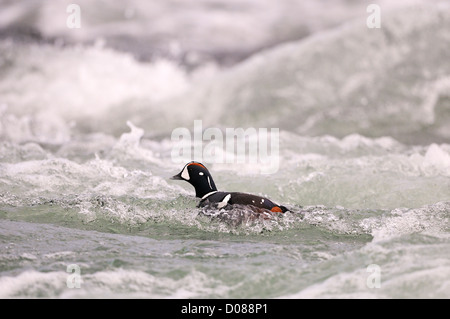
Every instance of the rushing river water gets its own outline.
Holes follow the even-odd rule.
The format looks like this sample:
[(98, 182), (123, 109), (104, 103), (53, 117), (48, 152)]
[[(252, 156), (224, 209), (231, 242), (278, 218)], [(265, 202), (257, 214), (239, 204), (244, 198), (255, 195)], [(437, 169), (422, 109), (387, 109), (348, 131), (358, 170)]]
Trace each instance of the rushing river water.
[[(34, 10), (24, 2), (3, 1), (3, 33), (0, 42), (0, 298), (89, 298), (93, 297), (152, 298), (450, 298), (450, 7), (444, 2), (393, 7), (383, 12), (382, 29), (367, 29), (365, 8), (347, 2), (348, 9), (334, 16), (315, 1), (292, 2), (293, 9), (309, 13), (302, 23), (295, 20), (285, 0), (276, 11), (268, 1), (247, 1), (243, 8), (235, 1), (216, 7), (200, 2), (182, 16), (168, 10), (178, 5), (175, 0), (157, 4), (135, 1), (126, 6), (97, 11), (97, 1), (79, 1), (85, 21), (79, 32), (59, 26), (52, 13), (68, 16), (65, 10), (48, 1), (33, 1)], [(205, 162), (220, 190), (247, 192), (262, 195), (288, 207), (290, 212), (267, 219), (249, 219), (238, 208), (230, 211), (198, 211), (194, 190), (189, 184), (168, 179), (185, 165), (174, 160), (172, 133), (175, 128), (193, 129), (195, 120), (202, 120), (203, 128), (279, 128), (279, 149), (275, 174), (263, 174), (257, 164)], [(211, 40), (211, 34), (186, 27), (196, 16), (200, 27), (222, 21), (237, 38), (236, 30), (245, 30), (238, 39), (231, 36), (216, 25), (219, 39)], [(177, 35), (191, 36), (194, 31), (200, 42), (176, 42)], [(27, 27), (39, 31), (39, 36), (20, 36)], [(68, 283), (77, 274), (79, 289)], [(157, 37), (165, 29), (169, 44)], [(248, 24), (264, 21), (260, 28)], [(216, 155), (227, 150), (216, 146)], [(7, 25), (10, 16), (18, 20)], [(178, 27), (166, 21), (179, 21)]]

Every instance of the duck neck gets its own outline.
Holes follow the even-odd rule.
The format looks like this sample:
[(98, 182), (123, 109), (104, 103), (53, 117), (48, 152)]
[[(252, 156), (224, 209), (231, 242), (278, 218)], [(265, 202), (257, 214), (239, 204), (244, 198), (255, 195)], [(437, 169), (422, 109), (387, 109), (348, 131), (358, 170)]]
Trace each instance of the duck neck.
[(217, 189), (214, 182), (210, 176), (208, 176), (206, 182), (199, 185), (194, 186), (196, 191), (196, 197), (202, 198), (209, 193), (217, 191)]

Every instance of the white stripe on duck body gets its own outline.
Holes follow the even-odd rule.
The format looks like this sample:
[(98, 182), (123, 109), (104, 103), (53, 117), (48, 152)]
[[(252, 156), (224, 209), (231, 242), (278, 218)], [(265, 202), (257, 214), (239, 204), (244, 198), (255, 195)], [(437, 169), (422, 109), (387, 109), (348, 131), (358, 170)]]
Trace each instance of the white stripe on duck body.
[(183, 180), (189, 182), (195, 189), (197, 197), (201, 199), (197, 207), (202, 207), (217, 203), (217, 208), (229, 207), (231, 205), (239, 205), (250, 206), (260, 212), (264, 212), (264, 210), (272, 212), (281, 213), (288, 211), (286, 207), (277, 204), (267, 198), (251, 194), (238, 192), (230, 192), (218, 191), (213, 179), (207, 168), (202, 163), (192, 161), (186, 164), (183, 168), (180, 173), (171, 178), (175, 180)]

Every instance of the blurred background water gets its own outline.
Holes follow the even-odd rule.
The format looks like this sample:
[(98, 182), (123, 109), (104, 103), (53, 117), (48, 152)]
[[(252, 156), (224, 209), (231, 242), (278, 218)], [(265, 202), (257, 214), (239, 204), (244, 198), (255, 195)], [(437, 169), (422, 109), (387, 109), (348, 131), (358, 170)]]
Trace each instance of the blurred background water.
[[(450, 201), (450, 3), (446, 1), (378, 1), (381, 11), (381, 29), (367, 28), (368, 1), (335, 0), (229, 1), (79, 1), (81, 28), (67, 28), (69, 1), (0, 1), (0, 11), (0, 297), (65, 298), (117, 297), (170, 298), (446, 298), (450, 297), (449, 221)], [(292, 209), (290, 213), (268, 220), (243, 221), (236, 209), (226, 214), (199, 214), (192, 186), (167, 179), (183, 168), (170, 157), (174, 144), (170, 134), (177, 127), (192, 129), (195, 120), (202, 120), (203, 128), (279, 128), (279, 169), (275, 174), (263, 175), (257, 165), (244, 164), (206, 163), (220, 190), (248, 192), (266, 196)], [(67, 287), (67, 265), (79, 265), (82, 281), (80, 289)], [(370, 264), (379, 266), (380, 287), (370, 286)]]

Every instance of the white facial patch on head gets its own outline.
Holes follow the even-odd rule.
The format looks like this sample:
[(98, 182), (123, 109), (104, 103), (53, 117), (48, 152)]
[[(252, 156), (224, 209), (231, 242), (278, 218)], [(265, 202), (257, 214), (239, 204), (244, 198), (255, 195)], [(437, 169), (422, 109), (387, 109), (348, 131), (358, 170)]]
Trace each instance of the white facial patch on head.
[(199, 172), (199, 175), (203, 176), (205, 174), (203, 172)]
[(188, 166), (185, 166), (185, 167), (182, 172), (181, 175), (182, 178), (186, 180), (189, 180), (190, 178), (190, 176), (188, 170)]

